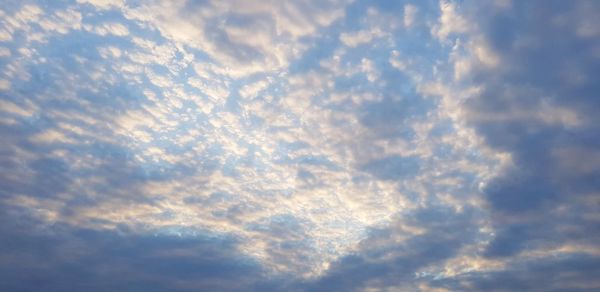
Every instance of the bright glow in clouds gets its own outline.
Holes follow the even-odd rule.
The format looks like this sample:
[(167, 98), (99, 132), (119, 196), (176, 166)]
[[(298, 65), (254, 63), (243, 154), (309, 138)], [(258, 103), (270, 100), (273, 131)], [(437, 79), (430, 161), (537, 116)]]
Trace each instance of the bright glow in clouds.
[[(78, 0), (58, 2), (9, 0), (0, 9), (0, 205), (0, 237), (0, 275), (0, 290), (74, 289), (86, 282), (92, 291), (302, 290), (315, 291), (382, 290), (537, 290), (599, 288), (600, 261), (596, 235), (600, 166), (596, 115), (598, 86), (593, 73), (600, 73), (595, 11), (600, 12), (596, 1), (551, 2), (531, 1), (524, 5), (509, 1), (399, 1), (191, 1)], [(542, 273), (554, 274), (562, 283), (540, 283)], [(86, 275), (67, 276), (74, 267)], [(548, 48), (549, 40), (565, 45)], [(554, 218), (554, 223), (543, 224), (544, 218)]]

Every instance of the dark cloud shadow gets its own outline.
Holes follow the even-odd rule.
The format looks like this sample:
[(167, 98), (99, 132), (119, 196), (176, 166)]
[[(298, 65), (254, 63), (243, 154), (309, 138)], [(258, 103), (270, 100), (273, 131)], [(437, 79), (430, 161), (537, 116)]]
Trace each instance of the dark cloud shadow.
[(197, 233), (192, 237), (134, 233), (124, 227), (113, 230), (93, 230), (60, 224), (50, 226), (44, 225), (27, 215), (27, 210), (2, 211), (0, 227), (0, 290), (6, 291), (242, 291), (272, 289), (278, 285), (277, 281), (267, 282), (262, 267), (255, 261), (238, 253), (235, 239), (208, 233)]
[(498, 68), (489, 69), (478, 66), (473, 73), (473, 82), (483, 88), (483, 92), (465, 104), (471, 124), (491, 147), (511, 154), (514, 165), (489, 183), (484, 192), (492, 217), (496, 235), (485, 250), (484, 257), (508, 259), (511, 263), (503, 270), (491, 272), (474, 272), (458, 280), (458, 290), (531, 291), (573, 291), (598, 289), (598, 261), (597, 257), (566, 253), (554, 258), (547, 257), (521, 262), (518, 256), (522, 253), (578, 244), (598, 247), (600, 228), (594, 215), (599, 213), (600, 173), (600, 120), (597, 113), (600, 109), (600, 83), (595, 81), (600, 73), (600, 59), (596, 53), (600, 44), (599, 37), (585, 34), (586, 25), (599, 26), (596, 15), (600, 10), (600, 5), (593, 1), (515, 1), (512, 8), (500, 10), (484, 5), (470, 11), (469, 18), (480, 27), (486, 40), (502, 60)]

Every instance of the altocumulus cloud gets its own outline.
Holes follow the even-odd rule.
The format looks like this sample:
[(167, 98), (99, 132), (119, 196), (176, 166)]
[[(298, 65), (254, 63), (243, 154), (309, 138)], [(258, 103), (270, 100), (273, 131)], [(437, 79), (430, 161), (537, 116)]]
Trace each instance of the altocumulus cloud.
[(336, 291), (389, 290), (412, 291), (563, 291), (600, 289), (600, 151), (599, 88), (600, 62), (600, 5), (595, 1), (281, 1), (131, 1), (127, 0), (7, 1), (0, 10), (0, 291)]

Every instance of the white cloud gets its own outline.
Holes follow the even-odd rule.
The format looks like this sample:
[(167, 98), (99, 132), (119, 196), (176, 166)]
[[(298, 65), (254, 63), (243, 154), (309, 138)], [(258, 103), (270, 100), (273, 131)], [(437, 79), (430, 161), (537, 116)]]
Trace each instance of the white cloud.
[(76, 142), (65, 135), (65, 134), (60, 131), (54, 130), (55, 129), (51, 129), (35, 135), (30, 139), (34, 142), (39, 143), (73, 143)]
[(372, 60), (365, 58), (364, 57), (361, 61), (361, 68), (362, 70), (367, 76), (368, 81), (373, 82), (375, 82), (379, 77), (379, 73), (375, 65)]
[(4, 29), (0, 29), (0, 41), (10, 41), (12, 40), (12, 36), (11, 33)]
[(345, 45), (350, 47), (354, 47), (371, 42), (375, 38), (383, 36), (383, 33), (378, 29), (373, 30), (362, 30), (352, 33), (343, 33), (340, 35), (340, 39)]
[(49, 31), (53, 31), (61, 34), (65, 34), (74, 29), (80, 29), (81, 27), (82, 17), (80, 12), (72, 9), (69, 9), (64, 11), (57, 11), (52, 17), (46, 18), (41, 19), (38, 23), (44, 30)]
[(85, 25), (84, 28), (89, 31), (93, 31), (98, 34), (102, 36), (104, 36), (110, 34), (117, 36), (125, 36), (129, 35), (129, 31), (127, 27), (124, 25), (120, 23), (105, 23), (103, 24), (94, 26), (90, 25)]
[[(305, 50), (306, 46), (299, 42), (300, 38), (316, 33), (317, 28), (327, 26), (343, 15), (343, 2), (325, 3), (320, 1), (308, 2), (302, 5), (280, 1), (252, 3), (246, 1), (210, 2), (204, 3), (201, 7), (182, 1), (168, 1), (144, 5), (134, 9), (127, 9), (126, 14), (129, 18), (147, 23), (159, 29), (164, 36), (176, 42), (185, 44), (203, 51), (224, 68), (223, 73), (235, 78), (261, 72), (270, 72), (282, 69), (289, 64), (290, 59), (297, 57), (301, 51)], [(222, 22), (230, 16), (231, 21)], [(251, 38), (244, 37), (249, 34), (254, 36)]]
[(0, 57), (10, 57), (12, 55), (10, 49), (9, 49), (5, 47), (0, 47)]
[(94, 6), (98, 9), (104, 10), (114, 8), (121, 7), (125, 4), (123, 0), (77, 0), (77, 3), (84, 4), (89, 4)]
[(0, 79), (0, 90), (7, 90), (11, 88), (11, 82), (8, 80), (4, 79)]
[(244, 98), (255, 98), (260, 92), (264, 90), (269, 86), (272, 81), (270, 77), (267, 79), (259, 80), (259, 81), (252, 83), (244, 85), (240, 91), (240, 95)]
[(410, 27), (415, 23), (418, 11), (417, 7), (411, 4), (406, 4), (404, 7), (404, 15), (403, 20), (405, 28), (406, 27)]
[(458, 34), (467, 32), (469, 29), (469, 25), (467, 21), (457, 10), (457, 5), (452, 1), (444, 0), (440, 0), (440, 6), (441, 14), (439, 18), (438, 23), (432, 27), (432, 34), (441, 40), (445, 40), (449, 35), (454, 33), (458, 33)]
[[(9, 101), (4, 101), (0, 100), (0, 111), (6, 112), (17, 115), (26, 117), (32, 115), (32, 110), (25, 108), (14, 103)], [(5, 80), (0, 80), (0, 89), (6, 90), (10, 88), (10, 83), (7, 88), (3, 88), (1, 82)]]
[(106, 58), (110, 58), (112, 57), (117, 58), (121, 57), (122, 53), (122, 52), (119, 48), (111, 46), (112, 47), (100, 48), (99, 47), (99, 51), (102, 57)]

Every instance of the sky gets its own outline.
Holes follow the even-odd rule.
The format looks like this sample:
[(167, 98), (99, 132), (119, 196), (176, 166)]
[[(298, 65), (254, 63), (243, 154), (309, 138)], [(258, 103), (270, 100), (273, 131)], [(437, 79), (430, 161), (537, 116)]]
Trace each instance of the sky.
[(587, 0), (454, 0), (391, 1), (369, 0), (0, 0), (0, 291), (600, 291), (600, 25), (600, 1)]

